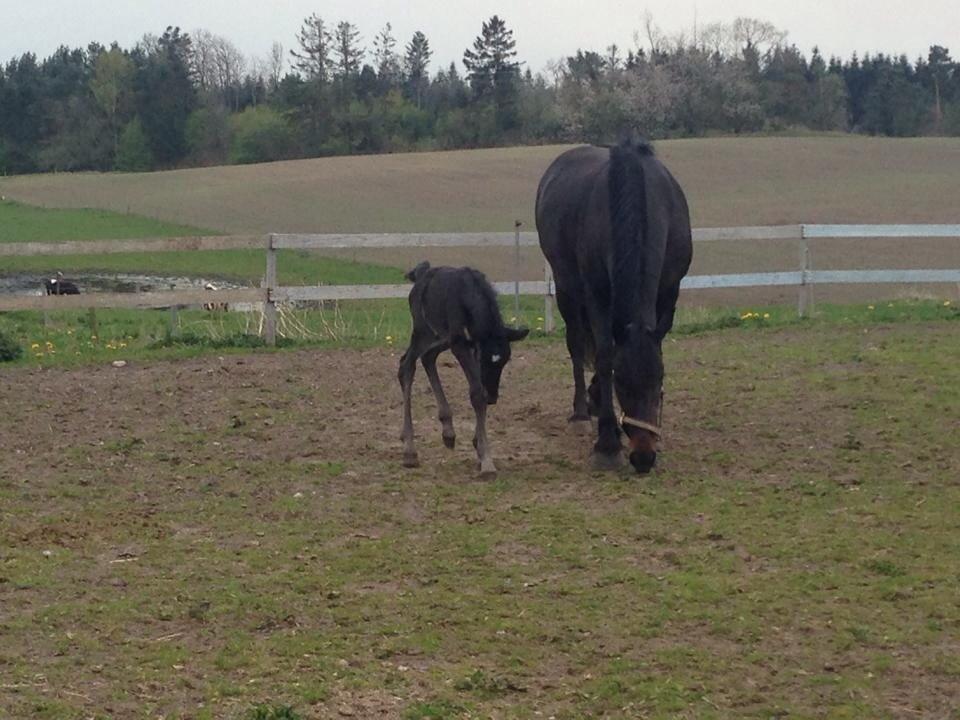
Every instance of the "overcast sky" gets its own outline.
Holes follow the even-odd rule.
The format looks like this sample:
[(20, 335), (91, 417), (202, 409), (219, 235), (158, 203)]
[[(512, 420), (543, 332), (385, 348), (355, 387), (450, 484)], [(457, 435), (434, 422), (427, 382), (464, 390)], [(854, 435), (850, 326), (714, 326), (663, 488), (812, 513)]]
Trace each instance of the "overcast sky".
[(665, 32), (690, 31), (696, 17), (700, 25), (745, 16), (767, 20), (789, 33), (787, 38), (807, 53), (817, 44), (825, 56), (868, 52), (905, 53), (912, 59), (925, 53), (931, 44), (947, 45), (955, 57), (960, 56), (960, 0), (654, 0), (635, 2), (616, 0), (544, 0), (540, 2), (509, 0), (279, 0), (0, 0), (0, 61), (31, 50), (44, 58), (60, 45), (83, 46), (94, 40), (107, 45), (114, 40), (129, 48), (147, 31), (159, 35), (168, 24), (190, 31), (200, 27), (230, 38), (245, 54), (265, 56), (274, 40), (288, 49), (295, 45), (295, 35), (304, 18), (314, 11), (329, 21), (349, 20), (359, 26), (365, 44), (372, 45), (372, 37), (388, 20), (403, 45), (416, 29), (425, 32), (434, 51), (434, 64), (446, 65), (455, 60), (460, 68), (463, 51), (478, 33), (483, 20), (498, 13), (514, 31), (519, 56), (534, 72), (580, 48), (600, 51), (613, 42), (624, 48), (634, 47), (633, 32), (641, 27), (644, 10), (649, 10)]

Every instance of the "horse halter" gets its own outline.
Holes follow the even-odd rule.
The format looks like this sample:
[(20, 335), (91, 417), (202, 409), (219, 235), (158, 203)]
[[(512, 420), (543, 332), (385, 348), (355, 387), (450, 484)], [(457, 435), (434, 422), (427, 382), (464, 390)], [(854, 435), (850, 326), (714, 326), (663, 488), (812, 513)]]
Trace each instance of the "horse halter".
[(662, 440), (662, 430), (663, 392), (661, 392), (659, 411), (658, 425), (634, 418), (627, 415), (622, 411), (619, 418), (619, 424), (622, 426), (629, 426), (634, 427), (648, 431), (658, 440)]

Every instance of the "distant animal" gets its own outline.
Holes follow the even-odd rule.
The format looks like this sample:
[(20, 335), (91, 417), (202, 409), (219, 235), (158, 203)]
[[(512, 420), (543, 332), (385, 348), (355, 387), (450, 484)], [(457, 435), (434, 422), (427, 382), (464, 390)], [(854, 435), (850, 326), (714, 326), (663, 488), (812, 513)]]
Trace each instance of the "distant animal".
[(486, 433), (486, 407), (497, 403), (502, 371), (511, 358), (511, 344), (528, 336), (528, 328), (515, 329), (503, 325), (495, 291), (482, 273), (472, 268), (434, 267), (423, 261), (405, 276), (414, 284), (408, 297), (413, 323), (410, 344), (400, 361), (398, 375), (403, 395), (403, 466), (416, 467), (420, 464), (415, 446), (411, 407), (411, 392), (417, 360), (421, 361), (437, 401), (443, 441), (447, 448), (454, 449), (456, 439), (450, 407), (444, 393), (436, 367), (437, 356), (448, 348), (459, 362), (469, 385), (470, 401), (477, 417), (473, 442), (478, 457), (481, 477), (494, 477), (496, 472)]
[(47, 295), (75, 295), (80, 294), (78, 287), (72, 282), (63, 280), (63, 273), (58, 271), (55, 278), (47, 279), (44, 284)]
[[(203, 304), (203, 309), (211, 312), (218, 311), (226, 311), (228, 308), (228, 302), (208, 302)], [(204, 286), (204, 290), (215, 291), (219, 289), (212, 282), (207, 282)]]
[[(681, 282), (692, 261), (692, 239), (687, 201), (680, 186), (646, 141), (632, 136), (611, 147), (580, 147), (562, 153), (545, 172), (538, 189), (535, 213), (540, 245), (553, 270), (557, 303), (566, 325), (566, 341), (574, 374), (573, 422), (598, 417), (598, 435), (592, 454), (594, 468), (614, 469), (622, 463), (621, 431), (628, 437), (630, 462), (638, 473), (647, 473), (654, 467), (661, 433), (660, 420), (663, 378), (662, 339), (671, 330)], [(595, 369), (588, 391), (584, 384), (584, 367)], [(614, 411), (614, 393), (622, 410), (618, 418)]]

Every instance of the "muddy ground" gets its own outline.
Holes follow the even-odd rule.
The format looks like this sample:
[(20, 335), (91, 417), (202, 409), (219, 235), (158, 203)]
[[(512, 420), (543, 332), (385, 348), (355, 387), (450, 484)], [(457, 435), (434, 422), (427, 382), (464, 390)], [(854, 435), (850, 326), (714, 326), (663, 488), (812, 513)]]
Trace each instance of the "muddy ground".
[(441, 366), (460, 437), (455, 451), (444, 450), (428, 385), (421, 371), (414, 390), (420, 470), (400, 468), (398, 350), (305, 351), (205, 358), (173, 363), (0, 373), (0, 714), (4, 717), (239, 717), (256, 703), (289, 704), (305, 717), (828, 717), (958, 717), (960, 611), (957, 607), (958, 349), (955, 322), (919, 326), (722, 332), (668, 342), (665, 448), (654, 476), (592, 475), (585, 466), (590, 440), (569, 430), (570, 380), (562, 342), (518, 345), (489, 427), (501, 476), (488, 484), (476, 479), (465, 386), (451, 358)]

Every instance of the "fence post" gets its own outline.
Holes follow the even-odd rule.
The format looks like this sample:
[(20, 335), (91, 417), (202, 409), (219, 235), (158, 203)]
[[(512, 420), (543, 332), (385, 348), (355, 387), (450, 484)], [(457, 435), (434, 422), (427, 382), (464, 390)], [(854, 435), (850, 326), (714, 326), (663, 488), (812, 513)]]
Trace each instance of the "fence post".
[(801, 281), (798, 297), (798, 316), (802, 318), (812, 313), (813, 307), (812, 287), (809, 281), (809, 273), (812, 268), (809, 245), (805, 225), (800, 224), (800, 259)]
[(555, 328), (554, 322), (553, 305), (554, 287), (553, 282), (552, 269), (548, 261), (544, 260), (544, 268), (546, 288), (546, 292), (544, 298), (544, 331), (548, 334), (552, 333)]
[(169, 335), (171, 338), (177, 335), (179, 328), (179, 315), (178, 317), (179, 306), (173, 303), (169, 308)]
[(264, 339), (267, 345), (272, 347), (276, 346), (277, 324), (276, 292), (277, 286), (277, 254), (274, 245), (274, 235), (269, 233), (266, 237), (266, 258), (264, 310)]
[(520, 314), (520, 294), (519, 290), (520, 278), (520, 229), (523, 223), (519, 220), (515, 220), (514, 228), (515, 232), (514, 274), (515, 278), (514, 285), (514, 318), (515, 316), (514, 326), (518, 326)]

